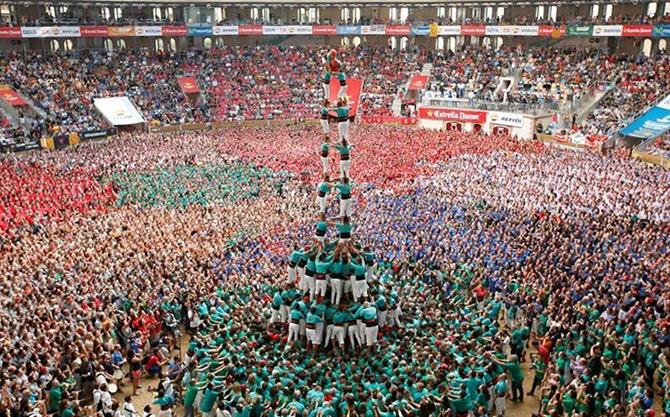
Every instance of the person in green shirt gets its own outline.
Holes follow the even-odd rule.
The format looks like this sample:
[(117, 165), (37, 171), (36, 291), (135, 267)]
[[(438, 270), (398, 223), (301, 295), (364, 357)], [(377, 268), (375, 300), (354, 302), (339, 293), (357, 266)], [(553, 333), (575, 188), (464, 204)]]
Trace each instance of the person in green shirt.
[(332, 258), (325, 252), (321, 252), (319, 256), (316, 260), (315, 265), (316, 272), (315, 277), (316, 282), (315, 284), (317, 300), (321, 300), (326, 294), (328, 282), (327, 283), (326, 275), (329, 269), (332, 262)]
[[(324, 173), (329, 172), (329, 168), (327, 150), (327, 143), (329, 139), (329, 132), (330, 134), (329, 123), (330, 116), (329, 113), (330, 102), (328, 99), (324, 99), (322, 107), (320, 113), (320, 123), (322, 127), (322, 131), (324, 135), (324, 144), (326, 147), (326, 162), (323, 161), (323, 153), (322, 155), (322, 162), (324, 162)], [(323, 152), (323, 146), (321, 151)]]
[(516, 355), (512, 355), (510, 359), (506, 362), (500, 361), (495, 358), (493, 359), (502, 366), (509, 373), (511, 378), (512, 394), (512, 401), (517, 402), (523, 402), (523, 386), (524, 374), (521, 368), (518, 357)]
[(526, 394), (532, 396), (533, 396), (537, 387), (541, 386), (543, 380), (545, 376), (547, 365), (538, 355), (533, 355), (533, 362), (530, 369), (534, 369), (535, 373), (534, 376), (531, 390)]
[(366, 268), (364, 264), (364, 260), (360, 257), (357, 257), (352, 260), (351, 265), (353, 269), (353, 273), (350, 278), (351, 282), (352, 291), (352, 295), (355, 302), (358, 302), (361, 297), (367, 297), (368, 287), (366, 279)]
[(317, 202), (319, 207), (320, 213), (326, 214), (327, 202), (327, 196), (330, 192), (332, 188), (328, 173), (324, 173), (323, 176), (322, 182), (319, 183), (317, 189)]
[(323, 322), (323, 317), (318, 314), (316, 306), (312, 305), (309, 311), (306, 316), (305, 323), (306, 321), (306, 333), (309, 344), (311, 345), (315, 355), (316, 354), (321, 343), (321, 334), (317, 330), (317, 325)]
[[(328, 227), (328, 223), (326, 219), (325, 213), (320, 213), (319, 220), (316, 225), (315, 230), (315, 238), (323, 247), (325, 244), (325, 238), (327, 231)], [(309, 265), (309, 259), (308, 261), (308, 267)]]
[(338, 151), (340, 155), (340, 178), (349, 178), (351, 164), (350, 157), (350, 149), (346, 141), (343, 141), (341, 145), (337, 145), (335, 146)]
[(203, 417), (211, 417), (213, 413), (213, 409), (217, 399), (220, 393), (215, 389), (214, 385), (211, 381), (206, 387), (200, 405), (200, 410)]
[(193, 417), (195, 413), (195, 408), (194, 406), (196, 397), (198, 393), (198, 389), (197, 385), (192, 383), (187, 386), (185, 390), (183, 398), (184, 412), (184, 417)]
[[(340, 142), (345, 143), (348, 141), (349, 123), (349, 119), (350, 113), (348, 103), (348, 99), (345, 97), (339, 97), (337, 103), (337, 108), (336, 106), (335, 111), (337, 118), (337, 122), (339, 137)], [(348, 177), (348, 170), (347, 175)]]
[(47, 409), (50, 414), (57, 413), (59, 412), (62, 398), (62, 389), (58, 381), (56, 380), (52, 381), (52, 386), (49, 391), (48, 400), (48, 407)]

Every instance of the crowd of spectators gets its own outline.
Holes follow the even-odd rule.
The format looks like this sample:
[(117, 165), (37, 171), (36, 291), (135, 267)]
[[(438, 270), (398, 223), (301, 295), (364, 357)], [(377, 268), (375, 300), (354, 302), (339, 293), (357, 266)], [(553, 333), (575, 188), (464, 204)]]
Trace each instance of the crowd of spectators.
[[(301, 345), (286, 345), (286, 328), (270, 322), (271, 302), (277, 291), (289, 301), (298, 291), (286, 282), (286, 257), (295, 243), (308, 247), (316, 218), (314, 178), (322, 134), (310, 127), (239, 128), (169, 135), (143, 134), (51, 153), (38, 153), (3, 161), (2, 211), (21, 215), (1, 230), (0, 283), (0, 411), (21, 415), (83, 416), (89, 403), (107, 413), (134, 405), (131, 396), (123, 402), (105, 394), (116, 369), (129, 369), (132, 382), (142, 373), (160, 380), (156, 401), (146, 411), (168, 415), (181, 403), (206, 415), (276, 415), (410, 413), (467, 413), (479, 417), (516, 409), (504, 397), (513, 388), (513, 400), (529, 402), (524, 392), (530, 391), (541, 415), (571, 416), (575, 408), (585, 415), (644, 416), (653, 405), (670, 413), (668, 290), (669, 261), (670, 182), (664, 170), (628, 160), (519, 142), (507, 137), (455, 132), (427, 132), (378, 126), (355, 126), (350, 136), (354, 189), (353, 235), (376, 253), (369, 300), (376, 304), (384, 294), (397, 293), (402, 304), (398, 323), (381, 332), (378, 349), (362, 355), (309, 354)], [(168, 360), (170, 349), (178, 343), (180, 323), (193, 334), (184, 357)], [(532, 379), (521, 367), (528, 360), (534, 365)], [(183, 398), (173, 394), (181, 386)]]

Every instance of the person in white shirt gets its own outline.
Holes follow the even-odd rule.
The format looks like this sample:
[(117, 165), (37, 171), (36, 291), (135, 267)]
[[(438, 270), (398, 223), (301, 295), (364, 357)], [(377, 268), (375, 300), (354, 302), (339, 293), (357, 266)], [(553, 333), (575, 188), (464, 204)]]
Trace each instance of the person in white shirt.
[(138, 417), (138, 415), (134, 406), (132, 403), (131, 396), (126, 396), (124, 400), (124, 403), (122, 408), (123, 416), (124, 417)]
[(93, 399), (93, 403), (97, 410), (102, 412), (105, 417), (111, 417), (113, 414), (112, 410), (112, 406), (113, 402), (112, 397), (107, 388), (107, 384), (102, 384), (98, 390), (94, 390)]

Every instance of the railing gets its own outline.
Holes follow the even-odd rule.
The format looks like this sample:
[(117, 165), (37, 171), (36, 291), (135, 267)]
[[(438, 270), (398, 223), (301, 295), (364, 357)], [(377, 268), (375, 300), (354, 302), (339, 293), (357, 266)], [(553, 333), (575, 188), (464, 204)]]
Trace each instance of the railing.
[(551, 103), (547, 102), (532, 104), (507, 102), (509, 103), (497, 102), (488, 102), (483, 100), (471, 99), (437, 98), (429, 98), (423, 97), (422, 104), (428, 106), (435, 106), (455, 108), (465, 108), (483, 110), (508, 112), (530, 114), (537, 114), (551, 112), (563, 112), (562, 103)]

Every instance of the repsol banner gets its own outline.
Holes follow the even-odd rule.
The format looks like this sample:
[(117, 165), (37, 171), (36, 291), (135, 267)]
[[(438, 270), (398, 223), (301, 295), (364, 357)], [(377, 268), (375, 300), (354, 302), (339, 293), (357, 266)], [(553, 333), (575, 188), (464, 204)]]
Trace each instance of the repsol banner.
[(99, 129), (101, 130), (88, 131), (80, 133), (79, 136), (82, 141), (90, 140), (95, 139), (100, 139), (115, 135), (115, 129)]

